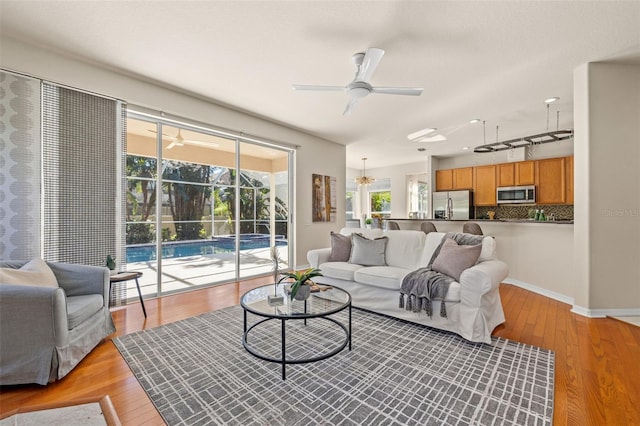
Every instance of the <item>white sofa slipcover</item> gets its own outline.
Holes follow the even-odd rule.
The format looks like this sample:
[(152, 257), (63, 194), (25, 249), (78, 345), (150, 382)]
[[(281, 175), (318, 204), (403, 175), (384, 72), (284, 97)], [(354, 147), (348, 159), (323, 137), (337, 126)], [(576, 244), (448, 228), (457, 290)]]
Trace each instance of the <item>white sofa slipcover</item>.
[(308, 252), (307, 256), (310, 266), (321, 269), (323, 276), (314, 278), (317, 283), (339, 286), (351, 294), (353, 306), (455, 333), (470, 341), (490, 343), (492, 330), (505, 320), (498, 288), (500, 283), (509, 275), (507, 265), (495, 257), (495, 241), (490, 235), (483, 239), (481, 254), (476, 265), (463, 271), (459, 282), (453, 281), (446, 295), (447, 318), (440, 317), (440, 302), (433, 301), (433, 314), (431, 318), (423, 311), (418, 313), (399, 308), (399, 292), (403, 279), (409, 272), (426, 266), (445, 235), (442, 231), (426, 234), (420, 231), (406, 230), (396, 230), (388, 231), (348, 228), (344, 228), (339, 232), (345, 236), (355, 232), (363, 234), (366, 238), (388, 237), (385, 255), (386, 266), (363, 266), (346, 262), (329, 262), (331, 248), (314, 249)]

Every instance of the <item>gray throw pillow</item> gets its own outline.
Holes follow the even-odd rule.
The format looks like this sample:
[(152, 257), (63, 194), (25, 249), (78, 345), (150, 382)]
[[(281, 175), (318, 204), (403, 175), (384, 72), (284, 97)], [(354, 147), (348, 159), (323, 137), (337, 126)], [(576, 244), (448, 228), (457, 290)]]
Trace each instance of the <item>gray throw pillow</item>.
[(385, 253), (388, 237), (384, 236), (373, 240), (367, 238), (360, 234), (354, 233), (352, 236), (352, 248), (349, 263), (359, 264), (365, 266), (386, 266)]
[(441, 246), (440, 252), (432, 264), (431, 269), (454, 278), (459, 282), (461, 273), (465, 270), (475, 265), (480, 255), (482, 248), (482, 244), (474, 245), (459, 245), (451, 238), (447, 238)]
[(331, 235), (331, 252), (330, 256), (329, 261), (334, 262), (348, 262), (350, 257), (352, 245), (351, 236), (344, 235), (335, 233), (332, 230)]

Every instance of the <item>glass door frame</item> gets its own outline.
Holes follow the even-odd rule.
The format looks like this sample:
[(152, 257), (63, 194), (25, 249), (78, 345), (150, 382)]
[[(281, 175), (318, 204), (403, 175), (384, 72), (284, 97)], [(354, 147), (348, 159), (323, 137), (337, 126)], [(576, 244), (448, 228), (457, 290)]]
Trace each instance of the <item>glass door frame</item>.
[[(156, 135), (157, 181), (155, 190), (156, 194), (156, 228), (155, 232), (157, 260), (157, 284), (155, 296), (164, 295), (162, 284), (162, 196), (163, 171), (162, 142), (163, 126), (169, 126), (197, 132), (234, 141), (235, 145), (235, 161), (234, 168), (237, 177), (234, 185), (235, 197), (235, 210), (236, 214), (234, 230), (235, 234), (235, 273), (233, 279), (220, 281), (213, 284), (214, 285), (251, 278), (251, 276), (240, 276), (240, 220), (239, 215), (240, 209), (241, 175), (241, 144), (246, 143), (287, 152), (287, 189), (288, 214), (287, 219), (287, 238), (288, 264), (290, 268), (294, 257), (295, 250), (294, 231), (294, 208), (293, 204), (294, 182), (295, 146), (259, 138), (178, 117), (169, 117), (164, 112), (150, 111), (143, 107), (128, 106), (127, 113), (127, 119), (139, 120), (155, 125), (157, 131)], [(275, 229), (271, 229), (270, 234), (273, 243)], [(124, 152), (125, 159), (129, 153)], [(165, 294), (169, 294), (176, 291), (170, 291)], [(275, 188), (269, 189), (275, 192)], [(257, 276), (262, 274), (252, 275)]]

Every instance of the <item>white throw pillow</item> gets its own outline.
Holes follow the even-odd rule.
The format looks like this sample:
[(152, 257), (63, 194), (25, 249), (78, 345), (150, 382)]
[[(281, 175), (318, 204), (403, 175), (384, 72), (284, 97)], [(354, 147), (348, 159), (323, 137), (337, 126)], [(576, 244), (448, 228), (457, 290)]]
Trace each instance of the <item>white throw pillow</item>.
[(53, 272), (49, 267), (44, 260), (38, 258), (30, 261), (24, 265), (20, 269), (8, 268), (0, 268), (0, 284), (26, 285), (47, 287), (56, 288), (60, 287)]

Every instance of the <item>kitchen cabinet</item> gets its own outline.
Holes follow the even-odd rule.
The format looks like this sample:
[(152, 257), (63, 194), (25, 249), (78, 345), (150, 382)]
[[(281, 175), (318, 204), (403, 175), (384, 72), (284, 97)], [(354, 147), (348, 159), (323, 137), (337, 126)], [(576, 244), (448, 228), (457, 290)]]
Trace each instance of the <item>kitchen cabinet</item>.
[(473, 185), (473, 167), (467, 167), (465, 168), (461, 168), (453, 169), (453, 190), (472, 190), (474, 186)]
[(564, 204), (566, 201), (566, 157), (552, 158), (535, 161), (535, 184), (537, 185), (536, 204)]
[(507, 187), (515, 185), (515, 167), (514, 163), (505, 163), (497, 165), (497, 187)]
[(574, 202), (574, 156), (565, 157), (566, 161), (565, 163), (566, 189), (566, 201), (565, 199), (566, 204), (573, 204)]
[(453, 169), (449, 169), (445, 170), (438, 170), (435, 172), (436, 182), (436, 191), (444, 191), (453, 190)]
[(501, 167), (496, 168), (496, 165), (487, 165), (485, 166), (478, 166), (473, 168), (475, 176), (474, 201), (474, 206), (496, 206), (496, 201), (497, 175), (500, 175), (495, 171)]
[(534, 174), (535, 166), (535, 161), (524, 161), (515, 163), (514, 162), (515, 168), (514, 172), (515, 182), (515, 186), (524, 185), (535, 185), (535, 172)]

